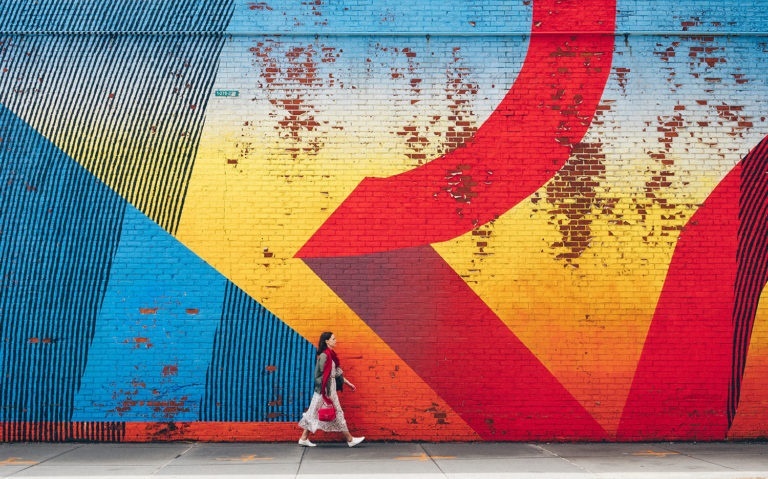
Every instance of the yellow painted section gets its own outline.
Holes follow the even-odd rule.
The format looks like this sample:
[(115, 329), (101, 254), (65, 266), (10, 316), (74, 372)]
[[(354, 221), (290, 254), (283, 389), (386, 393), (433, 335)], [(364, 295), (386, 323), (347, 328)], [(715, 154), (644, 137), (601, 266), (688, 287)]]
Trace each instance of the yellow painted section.
[[(426, 434), (425, 424), (433, 409), (446, 413), (452, 436), (471, 440), (478, 437), (373, 331), (294, 254), (371, 169), (371, 149), (339, 133), (335, 140), (346, 143), (310, 158), (292, 158), (284, 142), (275, 141), (274, 128), (235, 124), (213, 114), (203, 134), (177, 235), (179, 240), (314, 345), (322, 331), (334, 331), (340, 340), (339, 350), (359, 369), (354, 372), (361, 382), (376, 389), (356, 390), (353, 401), (367, 401), (366, 417), (379, 418), (392, 414), (392, 406), (380, 398), (400, 398), (391, 391), (405, 387), (408, 391), (409, 399), (391, 425), (400, 439)], [(381, 165), (387, 164), (386, 148), (377, 156)], [(381, 170), (396, 172), (390, 160), (389, 167)], [(403, 410), (411, 422), (404, 423)], [(366, 382), (364, 375), (376, 376)], [(327, 137), (325, 143), (335, 141)]]
[[(355, 316), (301, 260), (292, 257), (377, 163), (387, 164), (386, 150), (378, 152), (340, 131), (322, 140), (326, 146), (310, 157), (303, 149), (309, 147), (307, 142), (292, 142), (278, 138), (276, 120), (268, 116), (269, 107), (251, 102), (246, 91), (238, 100), (213, 100), (188, 190), (177, 238), (228, 278), (302, 334), (313, 338), (316, 331), (305, 331), (301, 324), (309, 319), (314, 323), (322, 317), (342, 318)], [(239, 111), (233, 116), (228, 110)], [(222, 106), (216, 102), (229, 102)]]

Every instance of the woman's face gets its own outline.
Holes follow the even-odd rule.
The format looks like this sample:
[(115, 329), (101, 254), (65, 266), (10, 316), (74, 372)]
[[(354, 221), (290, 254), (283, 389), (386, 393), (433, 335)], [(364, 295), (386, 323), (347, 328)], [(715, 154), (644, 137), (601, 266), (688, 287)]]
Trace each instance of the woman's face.
[(335, 335), (331, 335), (331, 337), (330, 338), (326, 340), (326, 344), (329, 348), (333, 349), (335, 347), (336, 343), (336, 339)]

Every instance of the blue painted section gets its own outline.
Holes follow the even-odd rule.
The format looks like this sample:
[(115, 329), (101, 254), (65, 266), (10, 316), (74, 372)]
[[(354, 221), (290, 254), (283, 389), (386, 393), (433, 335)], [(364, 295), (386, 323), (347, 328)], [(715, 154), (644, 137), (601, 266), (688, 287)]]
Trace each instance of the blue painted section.
[[(372, 0), (310, 2), (306, 1), (264, 1), (240, 0), (235, 3), (234, 14), (227, 32), (257, 35), (261, 33), (306, 34), (330, 35), (347, 33), (376, 35), (399, 34), (440, 34), (465, 35), (518, 33), (530, 31), (532, 8), (535, 0), (480, 0), (476, 1), (450, 0), (413, 2), (405, 0), (376, 1)], [(703, 2), (699, 0), (617, 0), (617, 25), (619, 31), (636, 32), (764, 32), (768, 19), (768, 8), (750, 8), (741, 0), (725, 0), (718, 2)]]
[(697, 0), (617, 0), (617, 31), (639, 32), (718, 33), (765, 32), (768, 24), (768, 8), (754, 8), (756, 2), (746, 3), (740, 0), (705, 1)]
[(340, 1), (324, 2), (283, 0), (278, 2), (266, 1), (262, 2), (240, 0), (235, 5), (233, 17), (228, 29), (228, 33), (246, 33), (257, 35), (261, 33), (312, 34), (362, 33), (372, 35), (398, 33), (427, 34), (450, 33), (458, 35), (466, 34), (530, 31), (531, 2), (519, 1), (479, 0), (475, 1), (455, 0), (428, 1), (416, 3), (407, 0), (365, 1)]
[(127, 210), (121, 241), (115, 257), (103, 306), (98, 317), (93, 345), (80, 390), (76, 397), (74, 421), (122, 420), (127, 421), (196, 421), (205, 386), (205, 375), (213, 349), (213, 337), (221, 317), (224, 290), (227, 280), (148, 218), (130, 206)]
[(69, 420), (72, 414), (73, 396), (86, 363), (98, 311), (103, 301), (112, 258), (118, 243), (125, 202), (60, 150), (0, 104), (0, 357), (0, 421), (61, 422)]
[(311, 372), (314, 362), (314, 347), (152, 221), (132, 207), (127, 207), (121, 240), (114, 259), (103, 306), (99, 314), (85, 372), (75, 402), (74, 421), (274, 421), (296, 421), (311, 397)]
[[(514, 37), (496, 36), (477, 39), (458, 37), (441, 37), (427, 38), (423, 35), (388, 37), (327, 36), (323, 37), (286, 35), (265, 37), (234, 37), (222, 50), (221, 63), (228, 66), (219, 70), (216, 81), (216, 89), (236, 89), (233, 85), (242, 85), (241, 93), (260, 105), (269, 105), (274, 96), (284, 94), (280, 81), (275, 86), (263, 81), (253, 84), (243, 83), (243, 78), (265, 78), (274, 67), (268, 59), (293, 58), (297, 69), (305, 62), (312, 62), (315, 78), (328, 85), (322, 89), (324, 95), (335, 99), (325, 107), (339, 109), (324, 114), (343, 118), (346, 111), (373, 111), (367, 91), (374, 91), (391, 102), (391, 124), (429, 121), (435, 116), (445, 117), (465, 114), (481, 123), (491, 114), (510, 88), (522, 67), (528, 48), (529, 37)], [(461, 111), (448, 109), (449, 103), (462, 101)], [(302, 89), (307, 87), (294, 79), (286, 79)], [(496, 55), (489, 59), (489, 51)], [(415, 89), (413, 80), (419, 80)], [(244, 52), (249, 52), (245, 62)], [(276, 108), (273, 114), (281, 114)]]

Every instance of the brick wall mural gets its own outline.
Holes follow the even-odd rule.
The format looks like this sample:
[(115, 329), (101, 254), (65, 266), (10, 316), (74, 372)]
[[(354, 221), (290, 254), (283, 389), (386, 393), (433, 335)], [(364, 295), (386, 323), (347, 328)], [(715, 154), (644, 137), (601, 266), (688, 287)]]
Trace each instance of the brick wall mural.
[(742, 439), (768, 436), (768, 312), (760, 300), (768, 278), (768, 80), (768, 14), (758, 1), (511, 0), (388, 2), (339, 1), (81, 2), (52, 1), (39, 4), (0, 0), (0, 395), (0, 435), (2, 441), (296, 440), (297, 422), (311, 399), (315, 344), (321, 331), (335, 331), (347, 374), (359, 388), (341, 395), (353, 429), (373, 440), (582, 440), (617, 441)]

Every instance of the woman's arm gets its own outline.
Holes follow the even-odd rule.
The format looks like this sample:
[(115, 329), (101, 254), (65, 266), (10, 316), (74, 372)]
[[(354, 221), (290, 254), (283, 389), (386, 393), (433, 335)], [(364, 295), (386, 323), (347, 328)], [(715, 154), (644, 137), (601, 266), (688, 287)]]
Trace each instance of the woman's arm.
[(356, 390), (356, 386), (352, 383), (345, 377), (343, 377), (344, 383), (350, 387), (352, 391), (354, 391)]
[(316, 365), (314, 371), (314, 389), (316, 393), (321, 393), (322, 387), (323, 374), (327, 357), (325, 354), (318, 355)]

